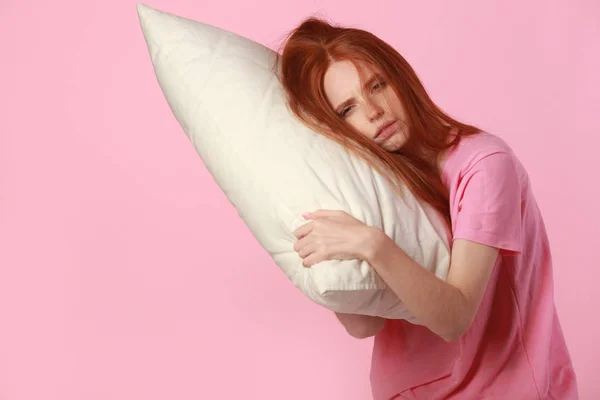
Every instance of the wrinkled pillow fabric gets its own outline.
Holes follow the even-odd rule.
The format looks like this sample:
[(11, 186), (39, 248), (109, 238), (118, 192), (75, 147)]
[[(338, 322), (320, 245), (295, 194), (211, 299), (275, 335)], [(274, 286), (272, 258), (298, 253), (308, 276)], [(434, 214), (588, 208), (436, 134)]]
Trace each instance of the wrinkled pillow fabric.
[(325, 261), (308, 268), (303, 267), (302, 260), (293, 249), (296, 239), (292, 232), (307, 222), (301, 214), (319, 209), (343, 210), (366, 224), (380, 228), (414, 259), (441, 279), (446, 279), (449, 266), (449, 233), (441, 216), (426, 204), (420, 203), (407, 189), (400, 197), (388, 182), (363, 160), (353, 155), (338, 144), (306, 127), (288, 110), (283, 89), (273, 71), (277, 53), (260, 44), (223, 29), (138, 4), (139, 20), (159, 85), (172, 111), (207, 169), (257, 240), (292, 283), (314, 302), (333, 311), (379, 316), (387, 318), (414, 320), (406, 308), (369, 265), (361, 260)]

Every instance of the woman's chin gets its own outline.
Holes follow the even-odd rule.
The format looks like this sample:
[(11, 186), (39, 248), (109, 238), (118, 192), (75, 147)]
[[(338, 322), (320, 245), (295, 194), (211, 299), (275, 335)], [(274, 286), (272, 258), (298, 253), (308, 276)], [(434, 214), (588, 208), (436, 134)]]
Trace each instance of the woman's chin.
[(387, 140), (380, 145), (385, 150), (392, 153), (397, 152), (403, 147), (406, 142), (405, 137), (402, 132), (396, 133)]

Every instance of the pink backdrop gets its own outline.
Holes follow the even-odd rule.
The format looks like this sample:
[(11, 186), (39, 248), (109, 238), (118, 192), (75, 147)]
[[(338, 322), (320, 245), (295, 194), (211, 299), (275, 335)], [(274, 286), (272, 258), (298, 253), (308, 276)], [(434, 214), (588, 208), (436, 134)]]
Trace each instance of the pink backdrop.
[[(0, 13), (0, 400), (250, 399), (369, 399), (368, 373), (372, 340), (359, 341), (347, 336), (331, 312), (314, 305), (296, 290), (259, 246), (204, 167), (172, 115), (157, 85), (140, 29), (134, 1), (33, 1), (1, 0)], [(598, 308), (600, 222), (597, 156), (600, 95), (600, 4), (596, 1), (379, 1), (316, 1), (233, 0), (205, 1), (158, 0), (146, 4), (228, 29), (273, 48), (303, 16), (322, 11), (334, 20), (367, 28), (397, 47), (415, 67), (436, 101), (451, 114), (501, 135), (512, 145), (529, 170), (550, 233), (555, 263), (556, 301), (579, 378), (582, 399), (600, 399), (596, 362), (600, 357)]]

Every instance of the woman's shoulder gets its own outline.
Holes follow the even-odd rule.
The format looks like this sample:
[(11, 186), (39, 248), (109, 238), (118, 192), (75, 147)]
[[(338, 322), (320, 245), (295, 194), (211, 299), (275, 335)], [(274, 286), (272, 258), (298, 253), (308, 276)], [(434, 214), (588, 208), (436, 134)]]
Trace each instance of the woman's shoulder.
[(504, 153), (513, 154), (512, 148), (510, 146), (504, 139), (497, 135), (483, 130), (482, 132), (467, 136), (463, 136), (456, 146), (457, 150), (462, 148), (467, 152), (483, 155), (489, 155), (495, 153)]
[(460, 141), (449, 150), (444, 168), (447, 175), (451, 175), (462, 176), (486, 159), (486, 163), (491, 161), (508, 163), (513, 164), (519, 164), (512, 149), (508, 143), (498, 135), (484, 131), (483, 132), (461, 137)]

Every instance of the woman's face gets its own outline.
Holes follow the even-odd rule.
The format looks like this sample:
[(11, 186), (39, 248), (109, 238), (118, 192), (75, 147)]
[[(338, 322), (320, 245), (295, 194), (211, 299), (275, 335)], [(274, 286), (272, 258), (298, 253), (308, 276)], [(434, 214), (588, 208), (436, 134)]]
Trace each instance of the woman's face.
[(403, 104), (392, 88), (384, 79), (379, 70), (364, 63), (357, 63), (357, 68), (351, 61), (334, 61), (325, 73), (324, 80), (324, 89), (326, 97), (332, 108), (339, 116), (359, 132), (387, 151), (392, 152), (397, 150), (405, 144), (409, 135), (406, 114)]

